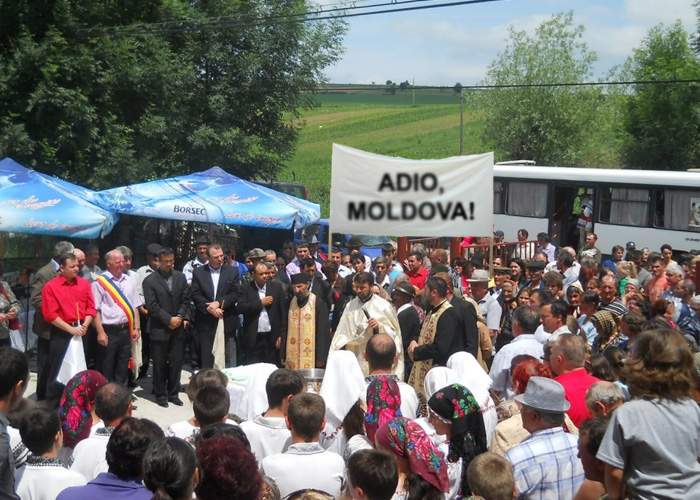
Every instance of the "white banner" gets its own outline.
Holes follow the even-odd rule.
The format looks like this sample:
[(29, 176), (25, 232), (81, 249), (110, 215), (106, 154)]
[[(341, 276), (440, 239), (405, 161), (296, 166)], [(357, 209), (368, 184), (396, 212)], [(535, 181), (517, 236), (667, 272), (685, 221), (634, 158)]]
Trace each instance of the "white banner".
[(417, 236), (449, 237), (456, 236), (490, 236), (493, 231), (493, 153), (455, 157), (438, 160), (413, 160), (379, 155), (340, 145), (333, 144), (330, 213), (330, 229), (334, 232), (368, 235)]

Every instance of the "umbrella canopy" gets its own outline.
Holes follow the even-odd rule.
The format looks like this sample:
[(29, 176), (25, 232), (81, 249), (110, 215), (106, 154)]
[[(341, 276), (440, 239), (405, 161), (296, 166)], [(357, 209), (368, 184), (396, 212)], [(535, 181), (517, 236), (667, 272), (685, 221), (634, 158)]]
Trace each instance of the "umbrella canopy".
[(192, 174), (116, 188), (98, 192), (95, 201), (105, 208), (119, 213), (166, 219), (284, 229), (311, 224), (320, 219), (320, 209), (318, 205), (239, 178), (218, 167), (214, 167), (205, 171)]
[(94, 195), (93, 191), (27, 168), (10, 158), (5, 158), (0, 161), (0, 231), (38, 234), (91, 239), (106, 236), (119, 218), (116, 214), (87, 201)]

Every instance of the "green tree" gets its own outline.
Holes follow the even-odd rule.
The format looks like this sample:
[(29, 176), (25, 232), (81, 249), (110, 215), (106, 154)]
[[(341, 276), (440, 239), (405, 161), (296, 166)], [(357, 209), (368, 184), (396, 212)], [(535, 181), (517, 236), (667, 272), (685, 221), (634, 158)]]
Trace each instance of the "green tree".
[[(627, 102), (624, 126), (630, 138), (625, 144), (623, 152), (626, 166), (633, 168), (642, 168), (672, 170), (684, 170), (690, 167), (698, 167), (700, 160), (700, 86), (693, 84), (648, 85), (640, 84), (633, 86), (633, 92)], [(679, 21), (670, 26), (659, 25), (651, 29), (639, 48), (635, 50), (627, 64), (634, 80), (671, 80), (700, 79), (700, 62), (691, 47), (689, 37)]]
[(463, 88), (462, 84), (459, 82), (458, 82), (453, 86), (453, 90), (455, 94), (460, 94)]
[(26, 0), (0, 0), (0, 157), (9, 155), (24, 163), (99, 189), (160, 176), (179, 174), (218, 165), (242, 177), (271, 177), (292, 152), (298, 131), (293, 119), (301, 108), (311, 104), (309, 91), (323, 81), (323, 70), (338, 59), (346, 26), (340, 21), (302, 23), (291, 18), (309, 8), (304, 0), (277, 2), (226, 0), (191, 1), (183, 0), (125, 0), (117, 3), (105, 0), (55, 0), (49, 3)]
[(590, 78), (596, 54), (588, 49), (582, 38), (584, 27), (574, 25), (572, 13), (559, 14), (540, 24), (533, 35), (511, 28), (506, 47), (491, 64), (484, 83), (488, 85), (523, 85), (523, 88), (507, 88), (484, 91), (480, 101), (486, 117), (483, 139), (496, 153), (497, 158), (502, 160), (521, 159), (534, 160), (541, 164), (574, 164), (580, 161), (587, 134), (593, 123), (600, 96), (599, 90), (582, 87), (526, 87), (530, 85), (581, 82)]

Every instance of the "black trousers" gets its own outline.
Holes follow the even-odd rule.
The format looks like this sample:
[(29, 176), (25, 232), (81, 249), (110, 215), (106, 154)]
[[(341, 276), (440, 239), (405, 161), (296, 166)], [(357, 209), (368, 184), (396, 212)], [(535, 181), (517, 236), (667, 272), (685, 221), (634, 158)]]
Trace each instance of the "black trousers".
[(39, 337), (37, 347), (37, 381), (36, 392), (37, 400), (41, 401), (46, 399), (47, 381), (49, 380), (47, 372), (49, 358), (50, 340), (45, 338)]
[(64, 385), (56, 381), (59, 372), (66, 352), (69, 344), (73, 336), (62, 330), (53, 326), (51, 328), (51, 334), (49, 342), (49, 350), (48, 365), (46, 369), (47, 384), (46, 389), (46, 400), (50, 405), (50, 407), (57, 407), (64, 388)]
[(213, 368), (214, 357), (212, 351), (216, 330), (216, 326), (213, 328), (198, 328), (196, 332), (198, 338), (196, 343), (199, 350), (199, 357), (200, 369)]
[(273, 336), (271, 332), (257, 332), (255, 339), (255, 344), (246, 357), (246, 364), (261, 363), (271, 363), (279, 366), (279, 356), (277, 350), (275, 349)]
[(108, 338), (108, 345), (105, 347), (98, 344), (98, 365), (102, 373), (109, 381), (127, 385), (128, 381), (129, 368), (128, 365), (131, 354), (131, 339), (128, 324), (120, 325), (103, 325)]
[(180, 376), (182, 368), (184, 355), (184, 334), (181, 327), (179, 330), (168, 334), (168, 338), (164, 340), (157, 340), (151, 339), (150, 344), (150, 352), (153, 363), (153, 391), (157, 400), (162, 400), (177, 397), (180, 389)]

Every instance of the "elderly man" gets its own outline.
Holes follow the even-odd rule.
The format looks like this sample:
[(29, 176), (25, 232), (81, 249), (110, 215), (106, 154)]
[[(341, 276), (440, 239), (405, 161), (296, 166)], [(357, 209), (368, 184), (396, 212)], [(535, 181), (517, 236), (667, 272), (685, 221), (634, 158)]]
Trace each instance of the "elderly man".
[(495, 338), (500, 330), (500, 323), (502, 312), (502, 308), (498, 301), (497, 297), (489, 293), (488, 288), (488, 284), (489, 278), (488, 271), (478, 269), (473, 272), (472, 277), (468, 279), (472, 297), (477, 302), (481, 315), (485, 320), (492, 339)]
[(31, 281), (31, 302), (35, 312), (32, 328), (34, 333), (38, 336), (37, 355), (37, 386), (36, 390), (37, 400), (45, 400), (48, 383), (48, 366), (50, 330), (50, 324), (44, 320), (42, 313), (42, 291), (44, 286), (47, 282), (58, 274), (60, 266), (59, 261), (60, 256), (69, 253), (73, 253), (74, 247), (70, 242), (64, 241), (60, 241), (54, 246), (52, 259), (45, 265), (37, 270), (34, 274)]
[(592, 417), (608, 417), (617, 408), (625, 402), (625, 394), (618, 384), (607, 381), (598, 381), (591, 385), (585, 395), (585, 403)]
[(625, 315), (628, 311), (626, 307), (617, 295), (617, 283), (614, 277), (610, 275), (605, 275), (600, 281), (600, 292), (599, 290), (600, 301), (599, 310), (607, 310), (619, 318)]
[[(369, 375), (365, 378), (368, 385), (374, 377), (381, 376), (388, 376), (395, 377), (392, 373), (393, 368), (398, 361), (398, 357), (393, 339), (387, 335), (381, 334), (372, 336), (367, 344), (365, 355), (369, 368)], [(417, 413), (419, 401), (416, 392), (414, 388), (400, 380), (396, 379), (401, 397), (401, 412), (402, 416), (412, 419), (417, 418)]]
[(534, 333), (540, 322), (539, 313), (527, 306), (520, 306), (513, 313), (511, 319), (514, 338), (511, 342), (500, 349), (494, 358), (489, 375), (493, 381), (493, 389), (501, 394), (506, 398), (511, 398), (513, 394), (511, 376), (510, 372), (512, 361), (515, 357), (522, 355), (532, 356), (539, 360), (543, 358), (543, 346), (535, 337)]
[(517, 489), (521, 498), (534, 498), (573, 499), (584, 480), (583, 467), (578, 456), (578, 446), (576, 436), (563, 431), (564, 416), (570, 405), (565, 398), (564, 388), (556, 381), (544, 377), (534, 376), (529, 379), (526, 391), (522, 394), (515, 396), (515, 400), (520, 403), (523, 426), (531, 435), (519, 444), (507, 451), (506, 456), (513, 466), (513, 472)]
[(578, 427), (585, 420), (591, 416), (586, 403), (586, 394), (589, 388), (600, 380), (587, 372), (584, 366), (586, 355), (585, 340), (579, 336), (568, 334), (564, 334), (551, 341), (550, 367), (556, 379), (564, 388), (566, 399), (571, 404), (567, 413), (574, 424)]
[(129, 365), (132, 339), (138, 339), (140, 335), (140, 319), (137, 310), (144, 303), (138, 293), (136, 280), (124, 273), (124, 258), (122, 253), (115, 249), (108, 252), (105, 256), (107, 271), (98, 277), (96, 281), (92, 283), (92, 290), (97, 313), (94, 321), (97, 334), (98, 350), (97, 354), (100, 370), (108, 380), (126, 385), (128, 381)]
[(364, 356), (366, 344), (370, 337), (377, 333), (386, 333), (394, 339), (399, 357), (399, 362), (394, 369), (394, 373), (400, 380), (403, 376), (404, 362), (400, 328), (396, 312), (390, 303), (372, 292), (373, 276), (369, 273), (363, 272), (354, 275), (352, 284), (356, 295), (345, 307), (331, 343), (330, 352), (342, 349), (351, 350), (355, 355), (366, 376), (368, 372), (368, 366)]

